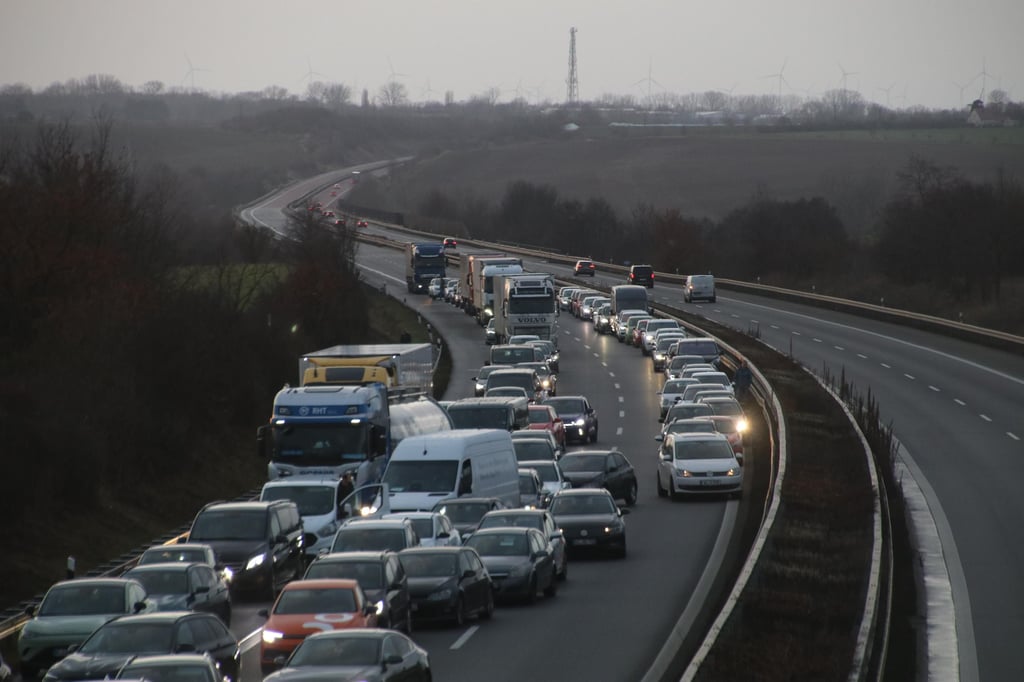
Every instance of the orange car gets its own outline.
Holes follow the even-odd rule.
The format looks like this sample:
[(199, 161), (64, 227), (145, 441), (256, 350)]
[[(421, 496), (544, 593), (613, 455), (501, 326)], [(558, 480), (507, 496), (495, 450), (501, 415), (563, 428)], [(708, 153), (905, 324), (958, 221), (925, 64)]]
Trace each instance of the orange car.
[(357, 581), (349, 579), (295, 580), (285, 586), (270, 611), (261, 610), (260, 614), (268, 619), (263, 629), (260, 656), (261, 669), (265, 676), (280, 667), (283, 662), (308, 635), (323, 631), (356, 628), (373, 628), (377, 626), (377, 607), (368, 601)]

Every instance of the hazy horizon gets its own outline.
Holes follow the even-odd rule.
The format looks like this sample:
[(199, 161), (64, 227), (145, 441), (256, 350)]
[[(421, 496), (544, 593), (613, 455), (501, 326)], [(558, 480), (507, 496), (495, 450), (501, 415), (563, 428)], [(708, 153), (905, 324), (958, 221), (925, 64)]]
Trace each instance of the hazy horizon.
[(947, 0), (939, 7), (924, 0), (847, 3), (780, 0), (772, 5), (744, 0), (728, 5), (690, 6), (667, 0), (647, 0), (610, 4), (581, 0), (506, 3), (442, 0), (432, 3), (311, 0), (291, 3), (182, 0), (168, 4), (144, 0), (64, 1), (50, 0), (4, 0), (0, 6), (0, 85), (25, 84), (38, 91), (55, 82), (106, 73), (135, 88), (156, 80), (171, 88), (192, 86), (211, 93), (251, 92), (277, 86), (302, 96), (311, 80), (349, 84), (356, 102), (363, 87), (373, 96), (390, 79), (405, 84), (410, 101), (442, 100), (447, 90), (460, 102), (497, 88), (501, 100), (565, 101), (570, 27), (576, 26), (579, 99), (590, 102), (604, 95), (684, 94), (712, 90), (743, 94), (777, 94), (813, 97), (845, 85), (868, 100), (894, 107), (956, 108), (999, 87), (1015, 99), (1024, 97), (1024, 42), (1017, 33), (1024, 24), (1024, 3), (1019, 0)]

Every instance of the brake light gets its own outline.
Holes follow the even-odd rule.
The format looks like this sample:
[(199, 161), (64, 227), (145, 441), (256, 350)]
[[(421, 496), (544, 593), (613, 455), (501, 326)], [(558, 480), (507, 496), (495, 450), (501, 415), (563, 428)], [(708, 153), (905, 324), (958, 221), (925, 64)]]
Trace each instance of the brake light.
[(655, 276), (653, 272), (650, 275), (650, 279), (653, 280)]

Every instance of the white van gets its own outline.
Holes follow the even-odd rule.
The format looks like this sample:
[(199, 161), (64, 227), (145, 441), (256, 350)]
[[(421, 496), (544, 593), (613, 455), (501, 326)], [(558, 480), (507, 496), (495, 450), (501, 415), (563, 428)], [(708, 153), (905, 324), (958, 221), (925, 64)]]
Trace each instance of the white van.
[(326, 479), (295, 477), (288, 477), (268, 482), (263, 486), (260, 497), (260, 501), (269, 501), (287, 499), (296, 503), (306, 534), (304, 541), (304, 552), (309, 557), (315, 557), (321, 550), (325, 551), (330, 548), (340, 519), (339, 506), (342, 501), (339, 497), (339, 479)]
[(706, 275), (689, 275), (686, 279), (684, 286), (684, 298), (685, 302), (692, 302), (696, 300), (704, 300), (714, 303), (716, 302), (715, 281), (713, 275), (708, 274)]
[(519, 486), (518, 465), (509, 431), (494, 429), (459, 429), (428, 435), (411, 436), (404, 439), (393, 452), (381, 482), (388, 484), (390, 493), (390, 509), (394, 512), (431, 510), (438, 502), (464, 496), (498, 498), (511, 507), (519, 507)]

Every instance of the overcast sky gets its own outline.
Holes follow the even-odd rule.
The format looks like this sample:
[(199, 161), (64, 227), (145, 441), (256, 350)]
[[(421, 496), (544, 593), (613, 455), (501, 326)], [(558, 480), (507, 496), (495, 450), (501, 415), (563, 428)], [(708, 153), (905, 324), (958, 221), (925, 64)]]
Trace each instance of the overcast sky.
[(1024, 0), (636, 0), (612, 2), (603, 0), (290, 0), (0, 0), (0, 84), (24, 83), (37, 90), (53, 82), (108, 73), (135, 87), (154, 79), (170, 87), (188, 85), (215, 92), (254, 91), (274, 84), (301, 95), (310, 77), (375, 91), (391, 77), (405, 84), (412, 100), (441, 99), (449, 89), (459, 101), (498, 87), (507, 101), (519, 94), (529, 100), (565, 100), (570, 27), (576, 26), (580, 99), (592, 100), (606, 93), (642, 95), (663, 90), (680, 94), (715, 89), (741, 94), (776, 93), (783, 70), (782, 93), (815, 94), (841, 86), (845, 69), (847, 87), (874, 101), (895, 106), (956, 107), (962, 94), (967, 102), (999, 86), (1015, 100), (1024, 99)]

